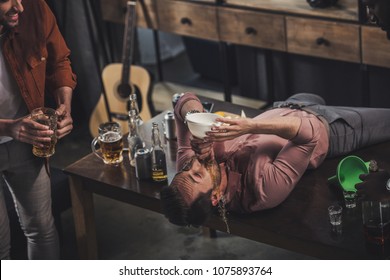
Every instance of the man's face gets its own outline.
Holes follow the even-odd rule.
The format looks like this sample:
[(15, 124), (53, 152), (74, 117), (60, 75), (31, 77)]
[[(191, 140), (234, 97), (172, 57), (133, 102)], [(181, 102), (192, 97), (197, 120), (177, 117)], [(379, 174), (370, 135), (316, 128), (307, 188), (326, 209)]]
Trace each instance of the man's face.
[(180, 187), (181, 185), (180, 191), (186, 203), (189, 205), (198, 198), (201, 193), (206, 193), (212, 189), (217, 188), (221, 181), (221, 176), (219, 166), (215, 161), (208, 163), (199, 162), (197, 158), (193, 158), (189, 164), (185, 167), (183, 169), (180, 173), (175, 176), (174, 180), (178, 180)]
[(0, 29), (1, 31), (4, 27), (8, 28), (12, 28), (18, 25), (19, 18), (19, 14), (25, 9), (23, 9), (22, 0), (0, 0)]
[(369, 18), (379, 26), (385, 31), (386, 31), (389, 38), (390, 40), (390, 1), (388, 0), (363, 0), (363, 4), (367, 6), (369, 15)]

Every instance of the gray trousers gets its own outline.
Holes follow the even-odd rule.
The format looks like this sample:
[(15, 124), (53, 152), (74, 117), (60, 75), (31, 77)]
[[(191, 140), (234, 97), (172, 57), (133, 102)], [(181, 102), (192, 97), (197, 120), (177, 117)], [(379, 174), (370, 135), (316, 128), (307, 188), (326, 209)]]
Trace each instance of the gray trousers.
[(274, 103), (274, 107), (285, 107), (298, 108), (309, 111), (315, 115), (320, 116), (328, 122), (329, 126), (329, 146), (328, 157), (338, 156), (347, 154), (360, 148), (390, 140), (390, 109), (384, 108), (351, 107), (333, 106), (327, 106), (323, 98), (317, 95), (308, 93), (300, 93), (289, 97), (286, 101)]
[(4, 197), (3, 188), (8, 187), (12, 195), (22, 229), (27, 239), (28, 259), (59, 259), (59, 241), (52, 214), (51, 199), (51, 187), (50, 180), (45, 169), (42, 159), (35, 157), (32, 153), (32, 146), (15, 141), (11, 141), (0, 145), (0, 169), (2, 177), (0, 180), (0, 254), (1, 259), (8, 259), (10, 251), (10, 236), (9, 221)]

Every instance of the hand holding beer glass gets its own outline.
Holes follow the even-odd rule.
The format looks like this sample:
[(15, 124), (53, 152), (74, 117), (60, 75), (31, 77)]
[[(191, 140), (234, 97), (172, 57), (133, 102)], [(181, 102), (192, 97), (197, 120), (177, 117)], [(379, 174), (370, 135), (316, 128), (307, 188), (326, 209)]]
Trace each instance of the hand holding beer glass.
[(52, 156), (55, 152), (55, 146), (57, 142), (57, 138), (56, 134), (57, 128), (57, 121), (58, 117), (55, 110), (50, 108), (41, 107), (34, 109), (31, 113), (31, 119), (36, 122), (48, 126), (50, 130), (53, 130), (53, 134), (50, 136), (51, 140), (50, 142), (45, 142), (40, 145), (33, 144), (33, 148), (32, 151), (35, 156), (40, 157), (48, 157)]
[[(100, 124), (98, 129), (99, 135), (92, 140), (91, 147), (93, 153), (103, 160), (104, 163), (110, 165), (117, 165), (123, 161), (123, 155), (122, 157), (123, 149), (123, 145), (121, 128), (119, 124), (115, 122), (105, 122), (107, 123)], [(97, 144), (99, 143), (100, 149), (96, 149)]]

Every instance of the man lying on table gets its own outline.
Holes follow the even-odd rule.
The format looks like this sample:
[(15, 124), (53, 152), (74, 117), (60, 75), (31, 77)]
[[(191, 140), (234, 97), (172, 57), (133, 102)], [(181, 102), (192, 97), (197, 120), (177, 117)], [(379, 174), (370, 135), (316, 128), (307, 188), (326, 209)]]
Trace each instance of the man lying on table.
[(245, 118), (234, 119), (220, 118), (216, 120), (229, 125), (216, 126), (203, 140), (193, 138), (185, 123), (185, 115), (203, 111), (202, 104), (194, 94), (188, 93), (181, 97), (175, 107), (175, 113), (178, 137), (177, 173), (169, 186), (161, 190), (161, 199), (164, 212), (169, 221), (178, 225), (202, 225), (215, 206), (230, 211), (248, 213), (275, 207), (285, 200), (307, 169), (317, 168), (326, 158), (346, 154), (356, 149), (390, 139), (390, 125), (382, 120), (390, 120), (390, 109), (341, 107), (326, 106), (324, 100), (317, 95), (303, 93), (294, 95), (284, 102), (276, 102), (273, 108), (262, 113), (253, 119)]

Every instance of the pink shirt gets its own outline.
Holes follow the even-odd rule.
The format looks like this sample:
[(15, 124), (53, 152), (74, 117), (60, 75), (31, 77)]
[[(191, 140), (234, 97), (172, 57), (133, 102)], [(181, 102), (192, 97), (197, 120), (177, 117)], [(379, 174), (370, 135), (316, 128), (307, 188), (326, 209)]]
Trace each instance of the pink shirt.
[[(225, 163), (228, 179), (228, 185), (225, 193), (228, 201), (227, 208), (234, 211), (243, 212), (253, 212), (274, 207), (286, 199), (306, 170), (318, 167), (326, 157), (329, 145), (329, 139), (326, 127), (316, 116), (301, 110), (286, 108), (278, 108), (264, 112), (253, 119), (265, 119), (280, 116), (299, 116), (302, 121), (298, 133), (293, 139), (287, 140), (275, 135), (263, 134), (249, 134), (221, 143), (215, 143), (214, 148), (215, 158), (218, 163)], [(177, 167), (179, 171), (186, 161), (195, 154), (190, 147), (190, 133), (183, 120), (178, 113), (184, 103), (190, 99), (198, 99), (192, 94), (186, 94), (178, 102), (175, 109), (175, 116), (177, 121), (178, 139)]]

